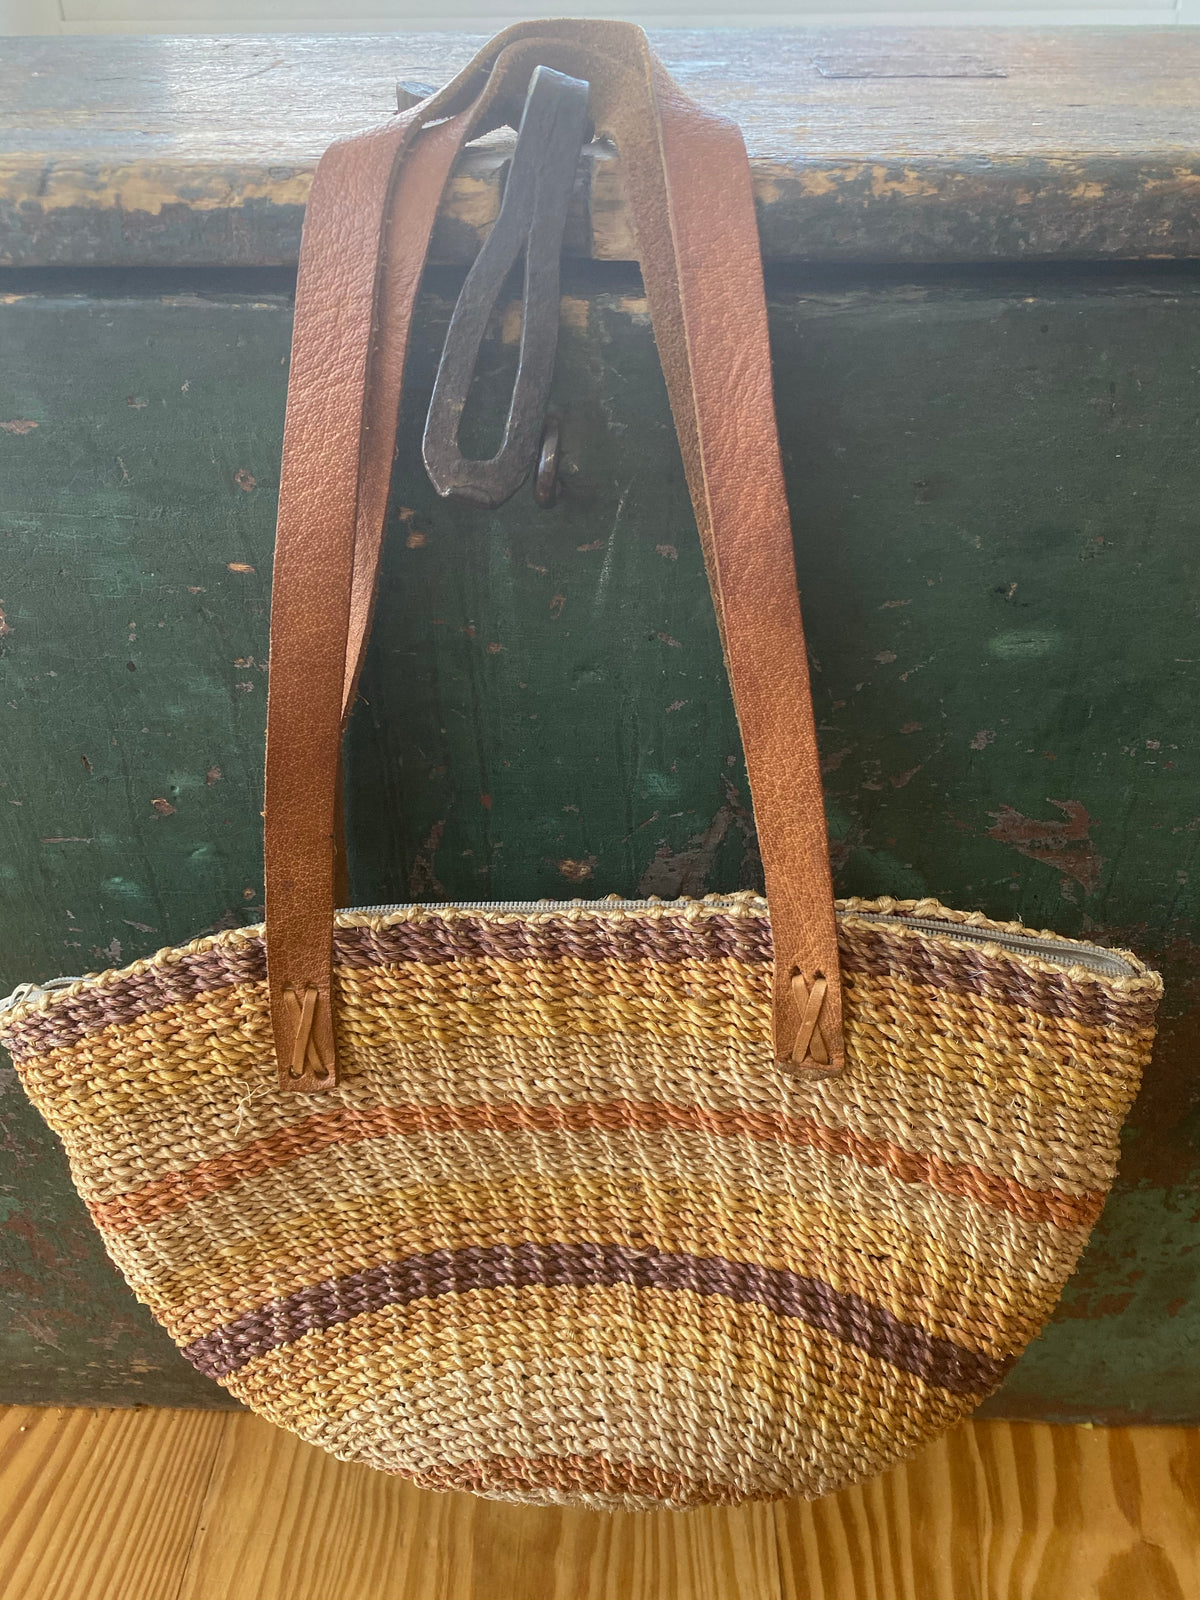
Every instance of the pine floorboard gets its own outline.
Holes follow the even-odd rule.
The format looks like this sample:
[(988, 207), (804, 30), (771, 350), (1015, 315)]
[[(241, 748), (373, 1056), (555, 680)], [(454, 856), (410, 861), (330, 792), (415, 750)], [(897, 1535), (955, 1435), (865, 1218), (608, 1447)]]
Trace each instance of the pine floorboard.
[(522, 1507), (427, 1493), (367, 1469), (338, 1462), (250, 1415), (177, 1410), (95, 1411), (14, 1407), (0, 1410), (0, 1591), (7, 1600), (1200, 1600), (1200, 1429), (1093, 1429), (988, 1421), (961, 1426), (906, 1465), (867, 1485), (814, 1504), (798, 1502), (681, 1514), (619, 1515)]

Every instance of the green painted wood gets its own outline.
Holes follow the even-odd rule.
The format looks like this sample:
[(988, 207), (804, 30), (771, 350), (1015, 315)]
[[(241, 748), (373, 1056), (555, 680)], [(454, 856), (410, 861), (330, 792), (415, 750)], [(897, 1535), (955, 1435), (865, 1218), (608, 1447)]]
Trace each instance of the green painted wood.
[[(25, 973), (91, 969), (127, 961), (203, 927), (243, 920), (262, 892), (258, 842), (271, 535), (290, 327), (287, 302), (219, 299), (187, 294), (150, 300), (22, 297), (0, 299), (0, 472), (6, 487), (0, 518), (0, 910), (5, 978)], [(0, 1398), (11, 1401), (224, 1403), (224, 1394), (191, 1370), (120, 1282), (69, 1183), (60, 1150), (25, 1101), (5, 1057), (0, 1180)]]
[[(696, 99), (740, 123), (752, 158), (764, 250), (770, 258), (819, 262), (1154, 258), (1200, 256), (1200, 113), (1194, 88), (1200, 71), (1200, 28), (924, 29), (665, 29), (652, 37), (668, 68)], [(313, 168), (330, 139), (385, 122), (395, 109), (398, 79), (441, 86), (469, 60), (484, 38), (427, 32), (343, 37), (73, 37), (9, 39), (0, 58), (0, 265), (230, 266), (294, 263)], [(450, 189), (432, 251), (442, 263), (470, 260), (495, 213), (509, 140), (494, 139), (465, 158)], [(633, 260), (632, 235), (613, 154), (596, 148), (584, 167), (567, 249), (596, 259)]]
[[(1163, 962), (1168, 982), (1162, 1043), (1129, 1129), (1120, 1184), (1056, 1320), (1009, 1377), (992, 1414), (1107, 1420), (1200, 1421), (1196, 1078), (1200, 624), (1198, 586), (1200, 279), (1186, 271), (1060, 276), (775, 284), (772, 321), (778, 392), (840, 889), (922, 895), (1136, 947)], [(131, 959), (168, 942), (260, 915), (260, 781), (270, 556), (290, 311), (286, 296), (144, 292), (120, 296), (25, 294), (0, 300), (1, 627), (0, 956), (7, 982)], [(610, 274), (570, 286), (556, 384), (566, 419), (565, 495), (546, 513), (526, 493), (495, 513), (438, 502), (418, 469), (416, 426), (450, 301), (435, 282), (425, 300), (400, 451), (379, 618), (348, 747), (352, 859), (358, 900), (697, 893), (756, 883), (758, 870), (739, 746), (648, 322), (636, 283)], [(137, 1309), (102, 1255), (51, 1141), (8, 1078), (0, 1182), (0, 1399), (219, 1401)], [(473, 422), (480, 444), (494, 424), (512, 347), (496, 337)]]

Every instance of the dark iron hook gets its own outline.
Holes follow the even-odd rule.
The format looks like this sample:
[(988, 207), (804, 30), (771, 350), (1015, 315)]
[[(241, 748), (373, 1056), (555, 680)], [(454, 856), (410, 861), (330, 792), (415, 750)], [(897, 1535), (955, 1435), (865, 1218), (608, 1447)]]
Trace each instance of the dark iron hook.
[[(581, 151), (589, 136), (587, 83), (541, 66), (531, 77), (499, 213), (463, 285), (450, 322), (435, 381), (423, 439), (423, 460), (438, 495), (453, 495), (485, 507), (496, 508), (515, 493), (538, 462), (558, 336), (560, 256), (564, 229)], [(524, 252), (524, 284), (518, 365), (500, 449), (489, 460), (467, 460), (458, 447), (459, 428), (488, 321), (522, 248)]]

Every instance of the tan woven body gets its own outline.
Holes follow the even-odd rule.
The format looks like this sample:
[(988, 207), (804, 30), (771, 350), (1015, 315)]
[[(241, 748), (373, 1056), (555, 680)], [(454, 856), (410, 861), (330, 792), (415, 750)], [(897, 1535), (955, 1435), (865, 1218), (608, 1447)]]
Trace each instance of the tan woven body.
[(259, 930), (230, 931), (28, 1004), (0, 1021), (27, 1091), (66, 1144), (75, 1180), (119, 1268), (194, 1363), (255, 1409), (330, 1451), (438, 1488), (466, 1488), (505, 1499), (633, 1506), (686, 1505), (830, 1491), (881, 1470), (976, 1405), (1050, 1313), (1113, 1180), (1119, 1132), (1150, 1048), (1160, 981), (1129, 957), (1133, 976), (1113, 978), (855, 916), (870, 909), (997, 927), (929, 903), (844, 906), (841, 931), (848, 1067), (840, 1078), (801, 1080), (778, 1069), (769, 1052), (770, 927), (763, 900), (740, 896), (616, 909), (602, 902), (517, 914), (446, 906), (337, 918), (340, 1085), (320, 1097), (277, 1090)]

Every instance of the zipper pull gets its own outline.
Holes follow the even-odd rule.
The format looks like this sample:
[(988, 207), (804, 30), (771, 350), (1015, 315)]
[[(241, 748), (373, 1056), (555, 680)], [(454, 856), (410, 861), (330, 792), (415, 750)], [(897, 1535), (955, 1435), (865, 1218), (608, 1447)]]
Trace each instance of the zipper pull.
[(19, 1006), (37, 1000), (54, 991), (67, 988), (82, 980), (78, 977), (61, 977), (54, 979), (50, 979), (41, 984), (30, 982), (19, 984), (10, 994), (0, 1001), (0, 1016), (15, 1009)]

